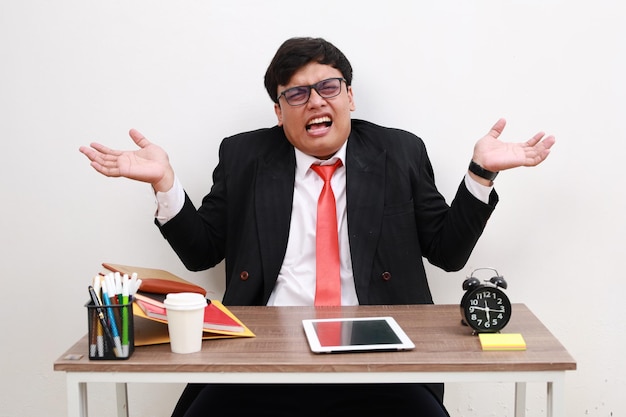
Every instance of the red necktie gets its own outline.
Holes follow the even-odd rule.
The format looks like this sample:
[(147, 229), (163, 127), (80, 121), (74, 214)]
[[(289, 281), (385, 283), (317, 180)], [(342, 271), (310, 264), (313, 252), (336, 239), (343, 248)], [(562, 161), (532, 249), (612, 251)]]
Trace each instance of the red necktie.
[(337, 217), (335, 198), (331, 186), (330, 180), (337, 167), (342, 164), (339, 159), (334, 165), (312, 165), (311, 169), (317, 173), (323, 180), (324, 184), (318, 200), (316, 235), (316, 285), (315, 306), (339, 306), (341, 302), (340, 268)]

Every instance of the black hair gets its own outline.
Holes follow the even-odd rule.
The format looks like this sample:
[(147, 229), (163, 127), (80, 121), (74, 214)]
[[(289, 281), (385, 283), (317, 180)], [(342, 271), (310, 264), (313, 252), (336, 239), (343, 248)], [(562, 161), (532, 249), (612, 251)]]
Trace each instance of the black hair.
[(278, 95), (277, 90), (279, 85), (286, 85), (294, 74), (296, 72), (303, 67), (312, 62), (316, 62), (320, 64), (332, 66), (340, 71), (348, 86), (352, 84), (352, 68), (350, 63), (346, 57), (339, 49), (329, 42), (321, 38), (301, 37), (288, 39), (279, 47), (266, 72), (264, 79), (265, 88), (273, 102), (278, 103)]

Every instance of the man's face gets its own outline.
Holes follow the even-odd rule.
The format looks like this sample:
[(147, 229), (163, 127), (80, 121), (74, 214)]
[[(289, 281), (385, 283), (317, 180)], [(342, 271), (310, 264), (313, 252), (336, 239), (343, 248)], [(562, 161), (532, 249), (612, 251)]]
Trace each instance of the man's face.
[[(292, 145), (306, 154), (322, 159), (327, 159), (336, 153), (348, 138), (351, 128), (351, 121), (350, 112), (355, 110), (352, 89), (342, 81), (340, 94), (331, 98), (322, 98), (313, 88), (306, 104), (298, 106), (289, 105), (284, 96), (279, 99), (279, 103), (275, 105), (275, 110), (278, 120), (278, 125), (282, 126), (288, 139)], [(298, 86), (308, 86), (330, 78), (342, 78), (341, 72), (333, 67), (314, 62), (308, 64), (300, 69), (292, 76), (287, 85), (278, 86), (277, 95), (287, 89)]]

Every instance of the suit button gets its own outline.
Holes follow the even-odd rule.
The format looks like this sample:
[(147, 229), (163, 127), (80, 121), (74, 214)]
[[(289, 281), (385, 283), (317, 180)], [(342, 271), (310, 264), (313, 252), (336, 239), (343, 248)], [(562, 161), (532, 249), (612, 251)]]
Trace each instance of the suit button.
[(383, 280), (388, 281), (391, 279), (391, 273), (386, 271), (387, 272), (383, 272), (382, 275), (381, 274)]
[(249, 277), (249, 273), (246, 271), (242, 271), (240, 274), (240, 278), (242, 281), (246, 281)]

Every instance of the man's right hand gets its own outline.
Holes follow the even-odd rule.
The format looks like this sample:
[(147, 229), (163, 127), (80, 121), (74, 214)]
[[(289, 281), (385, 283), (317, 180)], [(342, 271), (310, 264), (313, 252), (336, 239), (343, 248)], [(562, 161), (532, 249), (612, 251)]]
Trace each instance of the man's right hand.
[(135, 180), (150, 183), (155, 191), (166, 192), (173, 186), (175, 176), (167, 154), (163, 149), (149, 141), (137, 130), (131, 128), (129, 135), (140, 149), (132, 151), (124, 151), (114, 150), (98, 143), (91, 143), (89, 147), (82, 145), (79, 149), (91, 162), (91, 166), (100, 173), (109, 177), (124, 177)]

